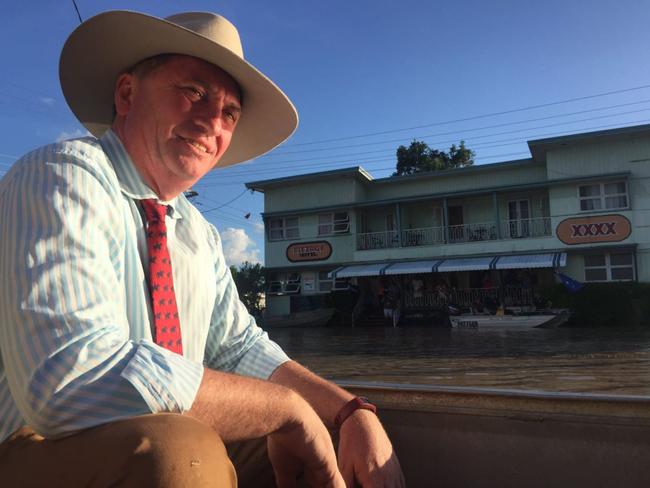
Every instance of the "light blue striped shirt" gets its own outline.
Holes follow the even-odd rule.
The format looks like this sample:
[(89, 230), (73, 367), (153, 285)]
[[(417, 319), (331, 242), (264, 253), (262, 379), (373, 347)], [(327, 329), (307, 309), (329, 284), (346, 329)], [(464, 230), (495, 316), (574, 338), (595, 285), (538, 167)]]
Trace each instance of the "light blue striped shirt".
[(152, 326), (147, 277), (147, 248), (139, 199), (157, 198), (139, 176), (119, 139), (110, 131), (99, 140), (90, 137), (39, 148), (18, 160), (0, 182), (0, 441), (25, 423), (48, 438), (119, 419), (154, 412), (185, 412), (191, 407), (202, 379), (203, 366), (265, 379), (288, 357), (258, 326), (243, 307), (224, 259), (218, 233), (182, 195), (169, 202), (171, 209), (167, 217), (168, 239), (183, 339), (183, 357), (160, 347), (152, 341)]

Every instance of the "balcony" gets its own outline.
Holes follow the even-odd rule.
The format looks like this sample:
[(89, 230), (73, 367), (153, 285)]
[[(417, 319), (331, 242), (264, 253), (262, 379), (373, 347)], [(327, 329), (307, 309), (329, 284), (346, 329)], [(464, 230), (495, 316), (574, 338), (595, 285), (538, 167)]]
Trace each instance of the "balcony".
[(460, 225), (432, 227), (403, 230), (400, 235), (398, 231), (388, 231), (357, 234), (357, 250), (365, 250), (438, 245), (496, 240), (503, 240), (544, 237), (551, 236), (551, 221), (550, 217), (530, 219), (510, 220), (499, 223), (491, 222), (475, 223)]
[(383, 249), (400, 247), (398, 236), (399, 235), (397, 231), (386, 231), (382, 232), (362, 233), (357, 234), (357, 249), (360, 250)]

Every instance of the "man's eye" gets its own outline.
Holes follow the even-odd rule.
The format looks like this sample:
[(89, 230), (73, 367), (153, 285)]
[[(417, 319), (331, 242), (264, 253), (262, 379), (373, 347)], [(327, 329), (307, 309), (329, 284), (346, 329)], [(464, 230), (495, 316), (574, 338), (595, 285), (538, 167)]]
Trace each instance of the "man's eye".
[(204, 97), (203, 93), (199, 90), (193, 87), (184, 87), (184, 90), (190, 99), (195, 100), (199, 100), (203, 98)]

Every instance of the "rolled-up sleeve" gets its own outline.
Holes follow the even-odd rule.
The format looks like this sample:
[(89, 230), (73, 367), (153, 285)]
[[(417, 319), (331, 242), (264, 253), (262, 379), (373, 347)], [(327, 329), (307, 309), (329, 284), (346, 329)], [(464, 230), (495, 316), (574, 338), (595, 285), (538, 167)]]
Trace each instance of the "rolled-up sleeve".
[(191, 408), (202, 378), (203, 365), (163, 349), (147, 340), (131, 340), (125, 306), (125, 292), (123, 270), (125, 225), (119, 207), (122, 197), (107, 162), (93, 161), (86, 155), (45, 147), (21, 160), (0, 185), (0, 275), (3, 281), (0, 291), (0, 347), (5, 375), (13, 398), (24, 420), (47, 438), (123, 418), (159, 411), (182, 412)]
[(265, 331), (259, 327), (240, 300), (232, 275), (224, 259), (219, 235), (215, 228), (211, 226), (212, 234), (214, 238), (215, 252), (214, 258), (217, 283), (217, 292), (210, 325), (210, 329), (206, 346), (205, 365), (212, 369), (228, 371), (243, 375), (264, 379), (268, 379), (275, 369), (290, 359), (280, 347), (270, 339)]

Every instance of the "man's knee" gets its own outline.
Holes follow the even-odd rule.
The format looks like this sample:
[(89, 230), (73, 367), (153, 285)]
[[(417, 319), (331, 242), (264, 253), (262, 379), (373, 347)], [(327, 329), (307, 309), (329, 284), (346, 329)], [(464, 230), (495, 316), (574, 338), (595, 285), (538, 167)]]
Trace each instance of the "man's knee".
[(135, 486), (178, 487), (221, 487), (236, 486), (236, 478), (234, 468), (226, 452), (225, 446), (215, 431), (205, 424), (186, 416), (174, 414), (157, 414), (143, 417), (136, 420), (129, 434), (133, 440), (132, 446), (133, 450), (128, 462), (129, 479), (133, 479)]

